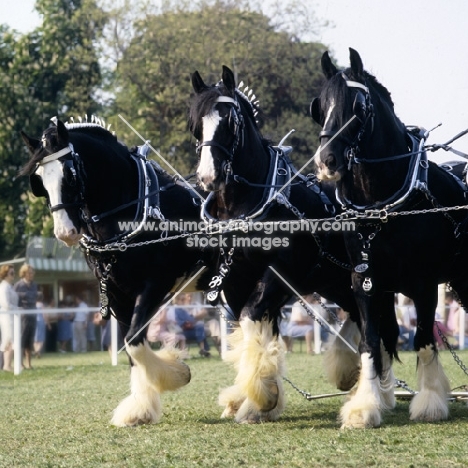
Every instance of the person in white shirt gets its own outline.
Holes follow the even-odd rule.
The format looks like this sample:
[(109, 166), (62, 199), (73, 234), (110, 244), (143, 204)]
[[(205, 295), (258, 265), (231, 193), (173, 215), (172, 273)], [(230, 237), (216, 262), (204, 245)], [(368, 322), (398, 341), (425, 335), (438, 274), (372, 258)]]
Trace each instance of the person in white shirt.
[(85, 303), (80, 295), (75, 295), (75, 302), (77, 306), (73, 323), (73, 351), (78, 353), (87, 351), (87, 323), (88, 313), (86, 309), (88, 308), (87, 304)]
[[(18, 296), (13, 287), (15, 273), (12, 265), (3, 265), (0, 269), (0, 312), (13, 310), (18, 308)], [(3, 353), (3, 370), (7, 371), (11, 371), (12, 369), (11, 365), (13, 357), (13, 316), (9, 314), (0, 313), (0, 328), (1, 336), (0, 349)]]

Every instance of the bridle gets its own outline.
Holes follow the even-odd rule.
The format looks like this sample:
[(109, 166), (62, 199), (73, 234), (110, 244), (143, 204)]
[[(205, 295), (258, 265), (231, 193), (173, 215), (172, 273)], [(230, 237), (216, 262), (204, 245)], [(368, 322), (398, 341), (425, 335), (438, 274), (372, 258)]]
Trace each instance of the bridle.
[[(82, 164), (78, 154), (74, 150), (72, 143), (69, 143), (66, 147), (56, 152), (46, 156), (37, 164), (35, 170), (30, 176), (30, 183), (33, 194), (38, 197), (43, 197), (47, 198), (50, 211), (53, 212), (69, 208), (82, 208), (84, 205), (84, 192), (83, 185), (78, 173)], [(39, 167), (44, 166), (59, 159), (63, 166), (63, 175), (68, 186), (73, 187), (78, 187), (77, 194), (77, 201), (69, 203), (61, 203), (56, 205), (50, 206), (49, 196), (43, 185), (43, 183), (39, 176), (35, 173)]]
[(239, 145), (242, 147), (244, 142), (244, 129), (245, 125), (243, 115), (242, 115), (239, 103), (237, 99), (226, 96), (219, 96), (215, 101), (215, 103), (224, 103), (231, 104), (232, 106), (229, 112), (228, 119), (228, 126), (234, 138), (231, 146), (227, 147), (213, 140), (209, 140), (201, 142), (198, 140), (196, 149), (197, 155), (200, 156), (201, 150), (202, 147), (209, 146), (216, 147), (226, 154), (227, 160), (223, 162), (223, 171), (228, 178), (232, 173), (232, 164), (235, 152)]
[[(348, 162), (347, 168), (350, 170), (353, 163), (358, 164), (362, 162), (368, 162), (367, 160), (359, 159), (357, 156), (360, 150), (360, 145), (367, 128), (370, 127), (370, 133), (372, 133), (374, 128), (374, 108), (371, 99), (369, 89), (366, 85), (359, 82), (350, 80), (344, 72), (340, 72), (340, 76), (344, 79), (347, 86), (358, 90), (353, 103), (353, 115), (352, 119), (356, 118), (361, 124), (356, 136), (352, 140), (342, 136), (340, 137), (346, 140), (348, 144), (345, 149), (345, 157)], [(331, 139), (343, 129), (336, 131), (323, 130), (319, 134), (320, 143), (325, 138)], [(320, 124), (319, 120), (316, 116), (316, 110), (319, 104), (319, 98), (315, 98), (310, 105), (312, 118)]]

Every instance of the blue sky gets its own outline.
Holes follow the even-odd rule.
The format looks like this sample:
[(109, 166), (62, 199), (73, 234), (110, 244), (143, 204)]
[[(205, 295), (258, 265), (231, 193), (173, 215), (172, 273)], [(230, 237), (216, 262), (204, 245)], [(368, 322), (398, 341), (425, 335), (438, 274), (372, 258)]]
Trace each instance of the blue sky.
[[(443, 126), (434, 131), (428, 143), (442, 143), (468, 127), (468, 0), (313, 0), (317, 18), (330, 21), (331, 25), (314, 37), (329, 46), (340, 66), (348, 66), (348, 48), (353, 47), (359, 52), (367, 70), (375, 75), (391, 92), (397, 114), (405, 124), (422, 126), (429, 129), (442, 122)], [(33, 12), (34, 0), (0, 0), (0, 22), (7, 22), (11, 27), (25, 32), (40, 24), (40, 18)], [(468, 153), (468, 135), (454, 143), (455, 148)], [(451, 153), (440, 152), (436, 156), (453, 160)], [(264, 12), (269, 13), (269, 2), (264, 2)]]

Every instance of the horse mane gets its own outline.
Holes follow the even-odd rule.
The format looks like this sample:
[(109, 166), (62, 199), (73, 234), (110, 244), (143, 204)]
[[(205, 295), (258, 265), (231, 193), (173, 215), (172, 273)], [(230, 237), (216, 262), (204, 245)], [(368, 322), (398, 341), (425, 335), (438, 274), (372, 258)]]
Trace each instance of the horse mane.
[[(110, 124), (106, 129), (104, 120), (93, 116), (91, 122), (87, 122), (87, 118), (86, 116), (84, 123), (80, 117), (80, 123), (75, 123), (72, 117), (72, 122), (67, 122), (64, 124), (70, 134), (83, 133), (95, 136), (101, 140), (105, 144), (109, 143), (113, 144), (118, 143), (124, 150), (129, 151), (126, 145), (116, 139), (115, 133), (109, 130)], [(35, 170), (38, 163), (46, 156), (41, 147), (24, 166), (19, 170), (19, 175), (31, 175)], [(41, 139), (55, 138), (56, 133), (56, 122), (55, 118), (51, 118), (53, 123), (43, 132)]]

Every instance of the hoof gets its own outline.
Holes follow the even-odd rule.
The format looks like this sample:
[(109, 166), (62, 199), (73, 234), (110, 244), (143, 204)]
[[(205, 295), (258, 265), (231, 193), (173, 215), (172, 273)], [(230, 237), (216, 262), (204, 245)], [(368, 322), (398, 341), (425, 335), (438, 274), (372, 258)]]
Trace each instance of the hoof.
[(275, 409), (277, 407), (279, 396), (279, 390), (276, 379), (273, 381), (268, 385), (267, 386), (268, 390), (267, 392), (268, 398), (264, 403), (264, 404), (260, 409), (260, 411), (265, 412), (271, 411)]

